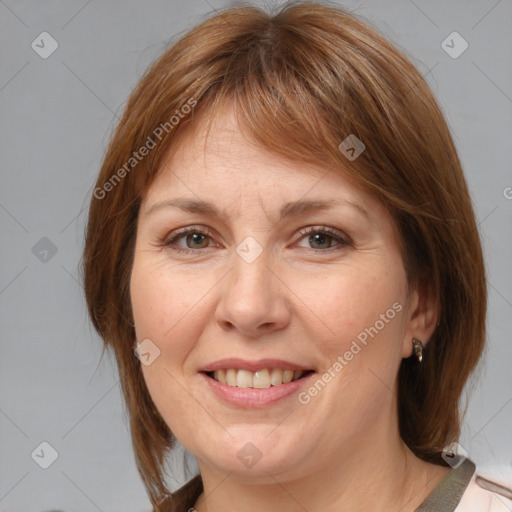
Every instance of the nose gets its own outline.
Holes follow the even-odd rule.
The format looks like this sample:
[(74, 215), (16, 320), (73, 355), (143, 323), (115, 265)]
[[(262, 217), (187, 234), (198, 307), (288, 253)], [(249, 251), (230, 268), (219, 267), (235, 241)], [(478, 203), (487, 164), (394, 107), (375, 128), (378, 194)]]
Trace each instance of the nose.
[(266, 255), (266, 250), (256, 260), (249, 263), (236, 254), (233, 268), (223, 282), (222, 295), (216, 310), (216, 319), (221, 327), (227, 331), (237, 331), (244, 336), (254, 338), (282, 329), (290, 323), (291, 310), (288, 300), (288, 289), (279, 276), (277, 271), (270, 268)]

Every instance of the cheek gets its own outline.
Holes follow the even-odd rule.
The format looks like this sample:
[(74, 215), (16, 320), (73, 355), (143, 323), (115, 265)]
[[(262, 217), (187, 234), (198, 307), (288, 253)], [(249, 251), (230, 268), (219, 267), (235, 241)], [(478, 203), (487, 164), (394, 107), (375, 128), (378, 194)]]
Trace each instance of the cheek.
[(161, 338), (161, 334), (165, 329), (166, 325), (166, 312), (171, 311), (178, 312), (179, 304), (176, 299), (156, 272), (145, 272), (143, 266), (135, 264), (132, 273), (130, 292), (135, 325), (138, 340), (145, 338), (149, 338), (159, 346)]
[(135, 259), (131, 277), (130, 292), (137, 340), (150, 339), (160, 350), (160, 356), (166, 367), (176, 367), (183, 364), (199, 336), (207, 314), (205, 308), (209, 304), (205, 296), (216, 284), (211, 272), (203, 277), (203, 273), (197, 270), (194, 278), (181, 270), (172, 267), (165, 262), (145, 261), (143, 255)]
[(374, 323), (380, 315), (392, 306), (395, 301), (404, 301), (404, 289), (400, 275), (374, 268), (366, 267), (359, 269), (351, 269), (340, 273), (339, 277), (335, 274), (320, 288), (311, 283), (306, 292), (317, 311), (321, 312), (321, 317), (328, 325), (343, 326), (347, 329), (364, 327)]
[(199, 324), (197, 318), (200, 308), (196, 304), (204, 293), (195, 286), (188, 286), (189, 280), (182, 273), (170, 270), (166, 265), (157, 265), (153, 262), (145, 261), (143, 255), (135, 258), (130, 281), (130, 292), (137, 342), (148, 339), (158, 347), (159, 354), (150, 365), (142, 365), (141, 369), (149, 392), (156, 406), (170, 427), (179, 429), (179, 425), (174, 425), (169, 411), (189, 407), (189, 395), (183, 392), (184, 384), (182, 370), (183, 364), (193, 347), (193, 340), (198, 334), (194, 331)]
[(396, 366), (397, 352), (401, 347), (401, 337), (403, 329), (403, 312), (407, 289), (405, 275), (398, 264), (395, 271), (380, 265), (368, 265), (364, 267), (350, 267), (331, 274), (329, 278), (321, 281), (302, 280), (297, 293), (312, 312), (310, 328), (314, 324), (316, 332), (310, 331), (311, 339), (320, 341), (319, 346), (327, 361), (334, 362), (339, 356), (351, 351), (347, 356), (352, 361), (349, 366), (358, 367), (362, 365), (373, 364), (378, 360), (381, 367)]
[(164, 265), (158, 266), (145, 262), (143, 256), (135, 259), (132, 271), (130, 286), (130, 291), (132, 306), (138, 339), (153, 336), (155, 342), (163, 341), (162, 335), (180, 321), (193, 304), (194, 296), (189, 291), (194, 288), (187, 285), (187, 279), (178, 272), (170, 272)]
[(395, 396), (393, 392), (397, 373), (401, 360), (401, 349), (404, 324), (404, 303), (407, 289), (405, 279), (400, 270), (388, 271), (377, 265), (354, 268), (333, 275), (322, 287), (320, 292), (313, 282), (302, 282), (302, 293), (309, 297), (311, 308), (318, 315), (305, 328), (309, 330), (307, 337), (314, 342), (323, 363), (319, 378), (329, 383), (325, 386), (312, 384), (301, 398), (305, 401), (310, 399), (317, 407), (332, 411), (332, 417), (336, 419), (334, 424), (345, 424), (349, 432), (356, 432), (358, 428), (368, 428), (368, 424), (375, 422), (383, 409), (389, 408)]

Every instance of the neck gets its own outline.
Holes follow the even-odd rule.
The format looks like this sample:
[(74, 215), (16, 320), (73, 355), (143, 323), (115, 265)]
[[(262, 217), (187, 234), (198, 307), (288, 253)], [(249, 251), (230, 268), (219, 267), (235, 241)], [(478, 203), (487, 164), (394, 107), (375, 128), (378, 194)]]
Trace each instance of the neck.
[(350, 450), (343, 447), (336, 451), (329, 452), (329, 460), (322, 459), (318, 466), (297, 472), (293, 477), (290, 472), (271, 475), (270, 470), (266, 479), (249, 479), (245, 476), (239, 477), (234, 473), (223, 472), (204, 461), (198, 461), (204, 488), (194, 507), (197, 512), (224, 512), (233, 508), (246, 512), (259, 512), (263, 510), (279, 510), (283, 512), (350, 512), (371, 510), (375, 512), (387, 512), (391, 510), (403, 512), (413, 512), (441, 481), (450, 469), (421, 461), (411, 452), (399, 437), (397, 424), (390, 426), (390, 422), (381, 422), (358, 442), (350, 442)]

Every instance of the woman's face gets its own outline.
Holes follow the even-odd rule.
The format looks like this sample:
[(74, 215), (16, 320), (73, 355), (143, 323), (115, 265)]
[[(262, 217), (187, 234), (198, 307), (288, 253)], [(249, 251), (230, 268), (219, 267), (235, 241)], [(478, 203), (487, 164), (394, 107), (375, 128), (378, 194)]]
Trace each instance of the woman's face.
[[(155, 405), (178, 440), (197, 457), (200, 465), (253, 478), (271, 473), (285, 479), (302, 475), (357, 451), (363, 455), (370, 439), (377, 442), (396, 437), (396, 378), (401, 359), (411, 355), (412, 338), (422, 334), (421, 316), (417, 314), (418, 294), (409, 289), (392, 221), (382, 205), (335, 171), (286, 160), (247, 142), (236, 123), (231, 109), (219, 113), (206, 140), (203, 128), (187, 132), (167, 160), (144, 198), (140, 210), (131, 285), (131, 297), (138, 342), (144, 342), (140, 348), (143, 376)], [(293, 369), (304, 369), (305, 377), (287, 383)], [(206, 373), (216, 365), (225, 372), (215, 374), (225, 385)], [(193, 203), (209, 203), (219, 214), (202, 207), (185, 208)], [(333, 203), (320, 209), (315, 202)], [(182, 202), (183, 208), (171, 205), (175, 201)]]

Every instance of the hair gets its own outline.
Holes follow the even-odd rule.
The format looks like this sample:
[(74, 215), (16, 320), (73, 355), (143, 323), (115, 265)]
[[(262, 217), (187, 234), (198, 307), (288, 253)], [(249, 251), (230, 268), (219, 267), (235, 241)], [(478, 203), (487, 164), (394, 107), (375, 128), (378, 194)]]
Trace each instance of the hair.
[[(289, 2), (271, 14), (251, 5), (230, 7), (208, 18), (183, 35), (150, 66), (133, 91), (107, 149), (90, 206), (83, 260), (84, 284), (88, 310), (95, 329), (116, 355), (137, 466), (154, 508), (169, 491), (165, 482), (165, 456), (175, 445), (175, 437), (154, 406), (132, 347), (135, 337), (129, 286), (140, 203), (179, 133), (202, 120), (210, 119), (226, 101), (235, 106), (238, 120), (263, 148), (296, 161), (326, 166), (352, 179), (383, 204), (393, 219), (399, 238), (408, 282), (426, 286), (433, 293), (440, 311), (439, 324), (428, 342), (421, 365), (412, 357), (403, 359), (398, 374), (398, 414), (400, 434), (407, 446), (422, 460), (442, 465), (442, 448), (459, 437), (462, 419), (458, 404), (466, 381), (475, 369), (484, 347), (487, 292), (481, 244), (471, 199), (450, 131), (428, 84), (403, 51), (396, 47), (365, 21), (346, 9), (310, 2)], [(359, 157), (351, 161), (338, 147), (350, 135), (355, 135), (366, 147)]]

